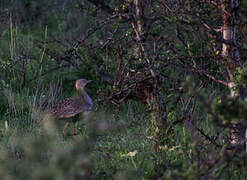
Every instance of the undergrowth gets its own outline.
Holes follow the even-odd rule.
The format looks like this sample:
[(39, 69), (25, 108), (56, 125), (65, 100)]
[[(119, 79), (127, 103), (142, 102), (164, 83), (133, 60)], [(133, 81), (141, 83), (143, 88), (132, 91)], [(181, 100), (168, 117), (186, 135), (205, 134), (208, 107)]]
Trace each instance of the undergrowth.
[[(169, 139), (169, 143), (161, 148), (159, 153), (154, 151), (154, 142), (151, 135), (151, 128), (148, 114), (143, 107), (134, 102), (130, 102), (122, 105), (118, 108), (105, 104), (104, 105), (96, 104), (94, 111), (88, 119), (83, 119), (76, 124), (76, 129), (79, 135), (75, 136), (62, 135), (62, 128), (65, 122), (59, 120), (55, 121), (46, 117), (46, 111), (38, 104), (43, 101), (37, 101), (34, 106), (30, 100), (30, 97), (25, 94), (13, 94), (9, 92), (4, 95), (9, 104), (5, 115), (1, 117), (0, 134), (0, 144), (1, 160), (0, 176), (5, 178), (32, 179), (106, 179), (150, 179), (156, 177), (162, 177), (165, 179), (172, 179), (176, 178), (185, 179), (198, 179), (197, 169), (202, 167), (198, 166), (198, 158), (210, 160), (214, 160), (221, 149), (215, 149), (215, 154), (210, 154), (213, 149), (204, 142), (194, 142), (190, 131), (183, 123), (173, 127), (173, 132)], [(202, 126), (209, 131), (215, 132), (209, 117), (207, 121), (201, 123)], [(217, 169), (214, 173), (216, 177), (224, 179), (225, 175), (223, 166), (222, 169)], [(241, 173), (235, 171), (229, 175), (230, 179), (241, 178), (245, 176)], [(212, 172), (204, 166), (203, 173)], [(174, 116), (170, 115), (171, 121)], [(17, 103), (21, 99), (22, 103)], [(10, 97), (13, 98), (10, 102)]]

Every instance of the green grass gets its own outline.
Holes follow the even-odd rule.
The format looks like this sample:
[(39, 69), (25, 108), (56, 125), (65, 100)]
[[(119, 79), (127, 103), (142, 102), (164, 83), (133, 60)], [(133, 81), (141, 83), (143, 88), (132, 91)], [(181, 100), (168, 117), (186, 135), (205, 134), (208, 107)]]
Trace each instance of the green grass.
[[(74, 137), (64, 136), (61, 135), (62, 127), (57, 130), (53, 129), (54, 132), (50, 135), (47, 135), (42, 126), (36, 122), (32, 125), (23, 118), (12, 119), (12, 121), (22, 121), (27, 123), (25, 129), (31, 129), (31, 131), (26, 132), (16, 128), (5, 130), (3, 126), (0, 128), (4, 130), (1, 140), (0, 148), (4, 151), (10, 152), (13, 156), (7, 165), (5, 166), (14, 165), (15, 169), (9, 169), (5, 173), (16, 176), (19, 176), (24, 167), (20, 167), (18, 163), (23, 164), (23, 163), (41, 170), (46, 166), (53, 164), (51, 160), (54, 152), (54, 147), (57, 158), (59, 158), (59, 154), (69, 151), (66, 147), (72, 147), (76, 148), (76, 140), (82, 140), (83, 139), (92, 144), (87, 144), (88, 148), (86, 151), (93, 165), (92, 172), (92, 178), (103, 178), (107, 179), (122, 176), (138, 177), (138, 179), (149, 179), (155, 174), (154, 169), (156, 165), (161, 159), (153, 150), (154, 142), (150, 138), (151, 131), (148, 118), (143, 119), (140, 121), (130, 120), (125, 117), (121, 117), (121, 119), (114, 119), (112, 115), (107, 115), (100, 113), (97, 114), (92, 116), (94, 120), (97, 119), (95, 124), (91, 125), (86, 123), (78, 123), (77, 128), (79, 135)], [(166, 151), (166, 160), (170, 161), (171, 165), (175, 168), (181, 167), (184, 161), (181, 157), (183, 154), (181, 146), (175, 146), (170, 148), (164, 146), (164, 151)], [(20, 146), (21, 149), (24, 148), (21, 152), (27, 156), (21, 156), (11, 151), (17, 147), (15, 146)], [(23, 179), (32, 177), (33, 173), (35, 174), (37, 170), (31, 170), (32, 175), (20, 176)], [(52, 142), (47, 142), (45, 138), (52, 139)], [(58, 127), (61, 127), (62, 122), (58, 122)], [(40, 163), (36, 163), (38, 157)], [(58, 171), (61, 171), (61, 167), (58, 167)], [(71, 161), (71, 166), (73, 166), (73, 161)], [(58, 172), (55, 176), (59, 176)], [(22, 143), (19, 144), (19, 139)], [(24, 149), (28, 146), (30, 148)], [(9, 143), (11, 147), (9, 149)]]
[(100, 136), (97, 140), (94, 151), (93, 156), (94, 161), (98, 163), (95, 164), (94, 173), (97, 174), (104, 174), (105, 177), (111, 177), (115, 174), (119, 172), (136, 172), (140, 173), (142, 178), (147, 178), (152, 174), (155, 162), (152, 153), (152, 142), (148, 138), (151, 132), (146, 129), (147, 121), (137, 126), (133, 127), (129, 127), (120, 131), (114, 132), (110, 132), (103, 136)]
[[(159, 152), (155, 152), (155, 144), (151, 127), (150, 116), (143, 106), (135, 102), (129, 102), (120, 106), (119, 108), (111, 104), (98, 104), (95, 102), (94, 110), (88, 119), (83, 119), (76, 124), (77, 136), (69, 136), (71, 129), (67, 130), (68, 134), (62, 136), (62, 130), (66, 121), (58, 120), (56, 121), (46, 118), (46, 109), (52, 104), (61, 98), (61, 86), (50, 92), (44, 88), (42, 91), (33, 91), (27, 90), (20, 92), (15, 92), (9, 88), (4, 88), (2, 92), (3, 106), (3, 111), (0, 121), (0, 176), (5, 178), (14, 177), (21, 179), (72, 179), (76, 177), (96, 179), (154, 179), (158, 177), (162, 177), (166, 179), (198, 179), (198, 176), (206, 177), (210, 173), (214, 177), (223, 179), (228, 176), (225, 170), (227, 161), (225, 160), (220, 148), (218, 149), (211, 145), (200, 135), (201, 139), (197, 141), (189, 129), (186, 121), (171, 127), (171, 131), (167, 135), (166, 140), (166, 144), (161, 147)], [(217, 130), (214, 125), (210, 116), (204, 111), (202, 106), (196, 106), (194, 116), (197, 126), (212, 136), (216, 134)], [(236, 165), (238, 161), (229, 164), (229, 169), (233, 171), (228, 175), (229, 179), (241, 178), (244, 177), (243, 171), (237, 170)], [(181, 113), (179, 107), (168, 114), (167, 119), (169, 123), (176, 121)], [(220, 159), (210, 166), (206, 163), (213, 161), (218, 158)], [(53, 100), (50, 99), (51, 95), (56, 95)], [(46, 108), (42, 107), (42, 104), (47, 104)]]
[[(1, 124), (0, 128), (1, 130), (0, 149), (3, 154), (1, 161), (3, 165), (0, 169), (5, 169), (0, 175), (4, 177), (14, 176), (23, 179), (31, 179), (35, 176), (39, 177), (38, 171), (48, 171), (47, 167), (54, 165), (53, 159), (60, 158), (59, 154), (73, 156), (70, 152), (77, 148), (77, 141), (81, 141), (82, 144), (86, 144), (83, 151), (90, 160), (93, 165), (92, 171), (92, 177), (97, 178), (101, 177), (106, 179), (129, 174), (132, 176), (139, 174), (141, 179), (147, 179), (153, 175), (156, 158), (153, 154), (153, 142), (148, 138), (151, 133), (148, 116), (143, 119), (143, 107), (140, 107), (136, 104), (124, 106), (119, 110), (115, 108), (112, 114), (106, 114), (99, 111), (92, 114), (91, 119), (77, 123), (77, 131), (80, 133), (74, 137), (62, 135), (62, 128), (65, 122), (63, 121), (56, 121), (55, 126), (48, 124), (48, 127), (41, 121), (34, 118), (32, 110), (39, 114), (43, 114), (31, 106), (30, 109), (14, 103), (13, 107), (9, 107), (9, 113), (6, 113), (0, 120)], [(50, 174), (51, 177), (59, 177), (59, 174), (63, 172), (63, 167), (58, 166), (57, 169), (60, 173)], [(134, 118), (128, 111), (130, 107), (134, 110), (138, 111)], [(74, 156), (71, 161), (71, 166), (74, 166), (74, 160), (78, 157)], [(18, 101), (19, 95), (13, 95), (14, 100)], [(25, 173), (27, 167), (33, 167), (29, 172)], [(23, 101), (27, 101), (28, 97), (23, 95)], [(18, 112), (13, 112), (13, 109), (19, 109)], [(73, 173), (67, 176), (73, 177)], [(7, 122), (8, 128), (5, 127)]]
[[(72, 179), (76, 177), (96, 179), (150, 179), (158, 177), (162, 177), (166, 179), (198, 179), (198, 175), (203, 177), (210, 173), (214, 177), (221, 179), (227, 178), (227, 174), (224, 169), (227, 162), (222, 155), (221, 149), (217, 149), (206, 141), (201, 140), (197, 141), (193, 140), (192, 134), (188, 129), (186, 123), (177, 124), (167, 136), (167, 144), (162, 146), (158, 154), (154, 149), (154, 141), (152, 137), (152, 131), (149, 114), (145, 111), (144, 107), (134, 102), (130, 102), (122, 105), (118, 108), (109, 104), (99, 105), (95, 102), (95, 110), (88, 119), (84, 119), (76, 124), (77, 136), (69, 136), (71, 129), (68, 129), (68, 134), (63, 137), (62, 132), (65, 121), (61, 121), (47, 120), (45, 111), (40, 109), (39, 93), (29, 96), (27, 92), (17, 93), (10, 91), (4, 95), (3, 100), (7, 98), (5, 106), (6, 112), (1, 116), (0, 123), (0, 176), (6, 178), (15, 177), (19, 179)], [(198, 126), (211, 135), (215, 135), (216, 130), (210, 117), (197, 106), (195, 115)], [(243, 179), (244, 175), (244, 171), (236, 169), (236, 164), (241, 163), (235, 160), (235, 162), (229, 164), (232, 171), (228, 176), (229, 179)], [(211, 165), (216, 169), (209, 169), (210, 166), (204, 163), (213, 161), (218, 158), (220, 160)], [(176, 120), (175, 111), (168, 116), (170, 122)]]

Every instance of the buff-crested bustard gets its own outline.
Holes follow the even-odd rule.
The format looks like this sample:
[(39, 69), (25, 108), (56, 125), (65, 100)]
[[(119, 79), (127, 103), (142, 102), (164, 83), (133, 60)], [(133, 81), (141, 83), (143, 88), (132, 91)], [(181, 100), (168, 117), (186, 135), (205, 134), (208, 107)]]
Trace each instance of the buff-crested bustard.
[[(79, 96), (75, 97), (67, 98), (62, 101), (54, 106), (50, 111), (54, 118), (57, 119), (69, 119), (72, 123), (72, 134), (75, 135), (75, 122), (78, 121), (81, 114), (86, 115), (92, 110), (93, 104), (92, 100), (86, 92), (84, 88), (85, 87), (87, 83), (91, 82), (91, 80), (81, 79), (80, 79), (76, 81), (75, 85), (76, 89), (79, 93)], [(65, 132), (69, 124), (69, 122), (67, 122), (64, 127), (63, 130), (63, 134), (65, 134)]]

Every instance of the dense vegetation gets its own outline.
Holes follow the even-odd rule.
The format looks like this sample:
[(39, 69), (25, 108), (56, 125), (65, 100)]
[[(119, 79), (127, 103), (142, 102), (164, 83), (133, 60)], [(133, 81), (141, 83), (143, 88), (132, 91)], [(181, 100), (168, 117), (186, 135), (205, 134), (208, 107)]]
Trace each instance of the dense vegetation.
[[(246, 161), (247, 146), (245, 134), (247, 126), (247, 66), (246, 62), (247, 48), (247, 2), (235, 0), (190, 0), (186, 1), (172, 0), (122, 0), (118, 1), (86, 0), (0, 0), (0, 7), (0, 165), (0, 179), (171, 179), (246, 179), (247, 174)], [(62, 135), (63, 121), (56, 121), (47, 117), (47, 111), (63, 98), (76, 95), (75, 80), (83, 78), (94, 80), (85, 88), (94, 101), (94, 108), (89, 117), (76, 123), (77, 136)]]

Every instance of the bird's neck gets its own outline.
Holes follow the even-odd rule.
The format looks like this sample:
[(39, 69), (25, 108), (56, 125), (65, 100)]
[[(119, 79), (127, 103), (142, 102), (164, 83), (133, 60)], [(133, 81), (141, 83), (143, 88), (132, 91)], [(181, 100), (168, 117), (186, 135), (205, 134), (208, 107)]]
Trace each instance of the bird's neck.
[(77, 90), (81, 93), (80, 94), (84, 96), (85, 95), (87, 95), (86, 91), (83, 89)]
[(81, 89), (80, 92), (82, 95), (84, 102), (85, 102), (91, 105), (93, 104), (92, 100), (84, 89)]

